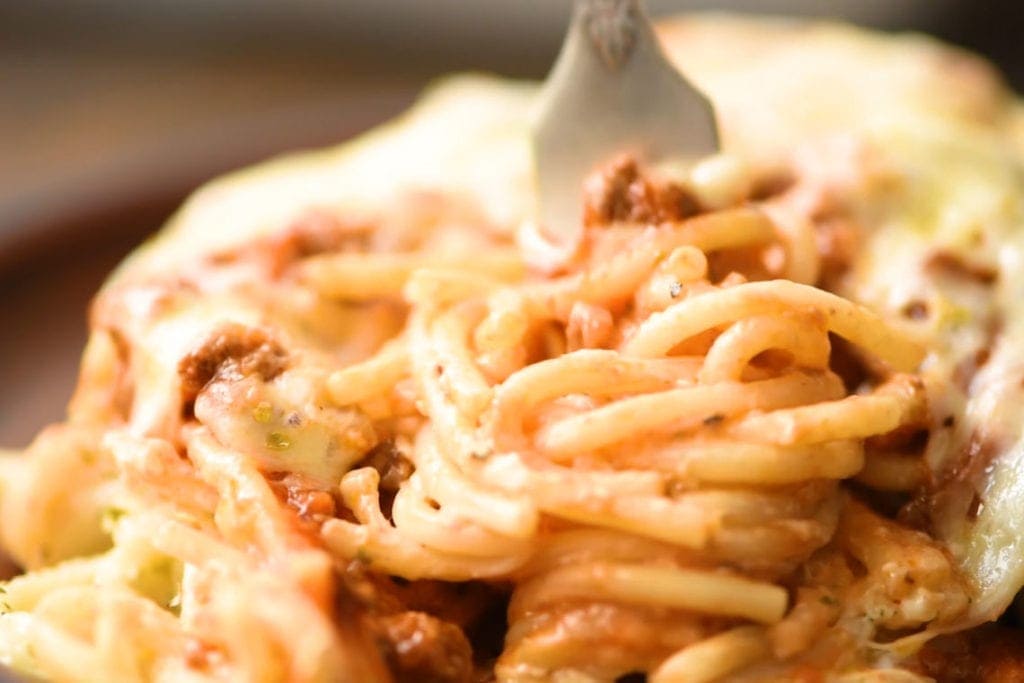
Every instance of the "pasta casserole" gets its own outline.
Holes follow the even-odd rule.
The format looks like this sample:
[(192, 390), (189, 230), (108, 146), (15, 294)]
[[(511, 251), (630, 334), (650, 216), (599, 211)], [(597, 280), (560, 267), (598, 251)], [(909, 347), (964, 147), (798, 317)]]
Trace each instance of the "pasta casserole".
[(844, 27), (710, 16), (672, 20), (660, 27), (667, 49), (716, 103), (725, 150), (711, 158), (656, 166), (623, 153), (596, 168), (581, 190), (579, 230), (558, 240), (534, 221), (528, 129), (534, 86), (478, 76), (455, 77), (436, 87), (405, 117), (339, 149), (296, 155), (215, 182), (195, 194), (162, 232), (127, 260), (96, 296), (79, 381), (65, 422), (45, 428), (27, 449), (0, 462), (0, 538), (22, 572), (2, 585), (0, 662), (52, 681), (602, 682), (1023, 680), (1024, 642), (1013, 621), (1015, 595), (1024, 582), (1021, 455), (1023, 354), (1019, 351), (1022, 226), (1019, 106), (982, 61), (919, 37), (880, 37)]

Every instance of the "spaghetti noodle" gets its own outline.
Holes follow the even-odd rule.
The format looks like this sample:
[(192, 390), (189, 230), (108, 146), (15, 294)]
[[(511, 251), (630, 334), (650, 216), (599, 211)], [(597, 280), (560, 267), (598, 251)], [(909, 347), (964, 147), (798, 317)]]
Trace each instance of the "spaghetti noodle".
[(454, 191), (409, 195), (373, 215), (321, 210), (270, 226), (258, 236), (185, 257), (165, 245), (129, 264), (97, 297), (80, 382), (66, 423), (45, 430), (20, 459), (4, 462), (1, 525), (5, 547), (26, 571), (3, 585), (0, 657), (22, 671), (66, 681), (612, 681), (639, 674), (654, 682), (792, 680), (808, 672), (844, 680), (926, 680), (916, 654), (929, 638), (966, 627), (978, 589), (940, 540), (893, 518), (889, 496), (920, 490), (928, 472), (921, 445), (945, 407), (928, 372), (927, 349), (910, 327), (827, 288), (850, 263), (829, 239), (836, 220), (855, 221), (852, 190), (828, 189), (829, 212), (820, 210), (827, 176), (800, 166), (743, 169), (727, 156), (686, 171), (644, 168), (628, 157), (612, 161), (587, 184), (581, 232), (571, 244), (554, 244), (531, 222), (509, 225)]

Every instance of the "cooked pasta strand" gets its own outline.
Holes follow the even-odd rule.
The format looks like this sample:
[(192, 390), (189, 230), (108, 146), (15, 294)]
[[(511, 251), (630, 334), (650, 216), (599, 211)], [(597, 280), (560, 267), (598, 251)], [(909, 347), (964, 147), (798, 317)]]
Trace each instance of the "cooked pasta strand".
[(651, 683), (709, 683), (717, 680), (760, 659), (768, 654), (768, 644), (763, 628), (748, 626), (730, 630), (685, 648), (665, 661), (650, 675)]
[(897, 370), (908, 371), (915, 369), (924, 356), (919, 346), (896, 332), (875, 314), (862, 306), (814, 287), (784, 280), (775, 280), (765, 282), (752, 282), (694, 297), (681, 302), (660, 313), (653, 314), (624, 345), (623, 352), (628, 355), (646, 357), (665, 355), (676, 345), (703, 331), (747, 317), (762, 314), (781, 314), (788, 310), (806, 308), (821, 312), (830, 330), (864, 348)]
[(785, 590), (773, 585), (721, 573), (627, 564), (597, 563), (588, 565), (565, 567), (553, 571), (520, 587), (509, 608), (510, 619), (553, 601), (579, 599), (622, 601), (627, 603), (689, 610), (726, 616), (743, 617), (765, 623), (772, 623), (781, 619), (787, 607), (788, 597)]

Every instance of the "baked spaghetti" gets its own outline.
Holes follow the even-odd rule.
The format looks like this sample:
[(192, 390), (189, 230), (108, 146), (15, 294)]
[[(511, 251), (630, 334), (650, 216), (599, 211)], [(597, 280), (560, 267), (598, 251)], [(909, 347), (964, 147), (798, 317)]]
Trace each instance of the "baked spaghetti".
[(1024, 580), (1018, 508), (1022, 355), (1018, 351), (1021, 196), (1016, 105), (982, 63), (920, 38), (879, 38), (843, 28), (707, 18), (665, 24), (666, 46), (717, 103), (726, 151), (691, 164), (653, 167), (623, 155), (597, 169), (581, 191), (580, 230), (558, 243), (533, 221), (527, 124), (534, 86), (466, 76), (439, 86), (405, 118), (339, 150), (285, 159), (212, 184), (193, 197), (160, 236), (129, 259), (96, 296), (79, 384), (64, 423), (47, 428), (23, 453), (3, 460), (0, 524), (4, 546), (25, 572), (3, 584), (0, 659), (18, 670), (57, 681), (652, 681), (910, 681), (1021, 673), (1013, 629), (978, 626), (1004, 614)]

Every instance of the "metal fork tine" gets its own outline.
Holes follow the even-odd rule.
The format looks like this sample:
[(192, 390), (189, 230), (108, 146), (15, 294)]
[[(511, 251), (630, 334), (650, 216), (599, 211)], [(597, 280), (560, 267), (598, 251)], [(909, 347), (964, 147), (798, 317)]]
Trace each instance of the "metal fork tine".
[(588, 173), (617, 153), (630, 152), (647, 161), (704, 156), (718, 151), (718, 137), (712, 105), (667, 60), (639, 0), (576, 0), (573, 17), (558, 59), (543, 89), (534, 120), (534, 138), (539, 220), (551, 235), (566, 239), (581, 227), (581, 184)]

